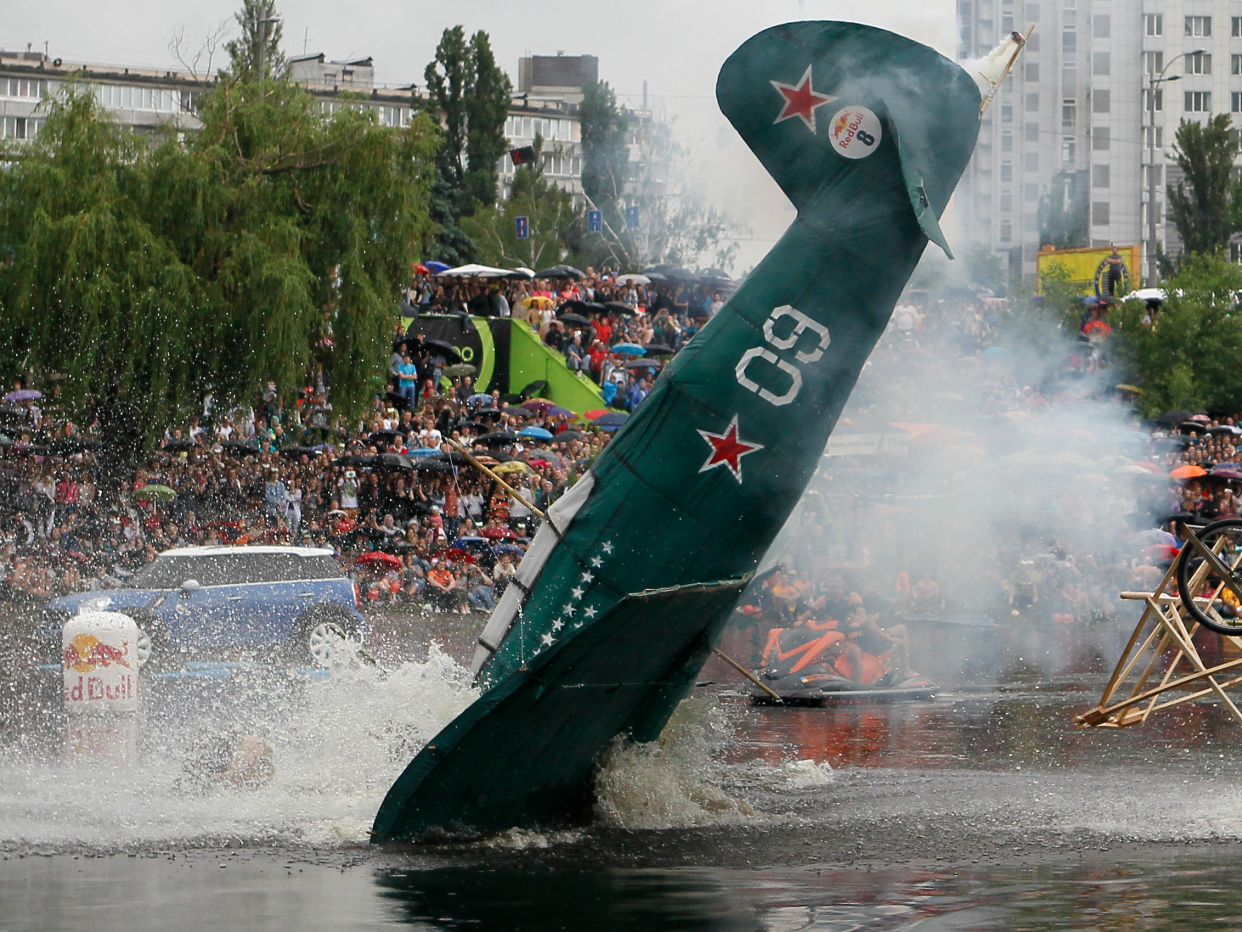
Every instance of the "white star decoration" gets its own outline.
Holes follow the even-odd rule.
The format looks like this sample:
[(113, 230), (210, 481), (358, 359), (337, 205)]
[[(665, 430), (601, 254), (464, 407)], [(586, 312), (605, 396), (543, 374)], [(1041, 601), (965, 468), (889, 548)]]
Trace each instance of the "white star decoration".
[(583, 623), (582, 622), (578, 622), (573, 625), (574, 630), (575, 629), (581, 628)]
[(593, 607), (587, 607), (584, 611), (584, 616), (588, 619), (593, 619), (597, 613), (597, 609)]
[(581, 581), (584, 583), (590, 583), (594, 578), (593, 574), (589, 572), (584, 572), (581, 577)]
[(572, 590), (572, 598), (577, 599), (581, 599), (584, 591), (581, 587), (577, 587)]
[(549, 633), (545, 633), (541, 638), (542, 643), (547, 646), (551, 646), (553, 642), (553, 636)]
[(571, 604), (566, 604), (563, 608), (562, 614), (572, 617), (577, 609)]
[(602, 542), (601, 546), (604, 553), (609, 554), (613, 551), (613, 546), (611, 542)]
[(564, 627), (564, 621), (558, 619), (553, 622), (552, 627), (552, 631), (558, 631)]
[(598, 557), (593, 557), (590, 561), (591, 565), (596, 568), (600, 567), (602, 564), (602, 558)]

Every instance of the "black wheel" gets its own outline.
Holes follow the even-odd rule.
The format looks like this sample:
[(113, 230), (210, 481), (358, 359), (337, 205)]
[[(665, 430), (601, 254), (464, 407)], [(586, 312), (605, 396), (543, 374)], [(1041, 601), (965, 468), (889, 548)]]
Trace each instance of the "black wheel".
[(286, 645), (286, 658), (294, 665), (330, 666), (342, 647), (348, 644), (356, 646), (362, 641), (358, 621), (352, 613), (341, 604), (325, 603), (310, 608), (295, 621), (289, 640)]
[[(1176, 575), (1180, 597), (1188, 615), (1204, 627), (1226, 635), (1242, 635), (1242, 518), (1229, 518), (1209, 524), (1197, 533), (1187, 527), (1187, 541), (1178, 558)], [(1201, 573), (1197, 583), (1194, 578)]]
[(137, 626), (139, 632), (137, 648), (137, 654), (140, 667), (149, 667), (153, 669), (159, 669), (170, 661), (174, 653), (167, 627), (155, 612), (146, 608), (133, 608), (120, 612), (131, 618)]

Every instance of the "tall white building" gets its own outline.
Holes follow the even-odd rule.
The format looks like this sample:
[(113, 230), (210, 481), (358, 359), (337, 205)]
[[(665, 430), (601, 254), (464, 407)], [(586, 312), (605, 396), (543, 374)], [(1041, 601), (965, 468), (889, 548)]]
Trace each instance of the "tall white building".
[[(984, 118), (976, 153), (958, 191), (964, 243), (982, 243), (1008, 259), (1011, 274), (1034, 275), (1036, 257), (1048, 228), (1044, 212), (1060, 198), (1077, 206), (1087, 222), (1080, 245), (1143, 244), (1146, 274), (1148, 171), (1156, 172), (1157, 239), (1166, 253), (1176, 254), (1181, 248), (1172, 224), (1165, 224), (1165, 183), (1179, 180), (1169, 151), (1180, 119), (1203, 119), (1214, 113), (1242, 113), (1242, 3), (1237, 0), (958, 0), (959, 59), (975, 58), (985, 53), (1010, 31), (1036, 26), (1030, 42)], [(1163, 73), (1180, 79), (1158, 85), (1154, 128), (1148, 124), (1148, 79)]]

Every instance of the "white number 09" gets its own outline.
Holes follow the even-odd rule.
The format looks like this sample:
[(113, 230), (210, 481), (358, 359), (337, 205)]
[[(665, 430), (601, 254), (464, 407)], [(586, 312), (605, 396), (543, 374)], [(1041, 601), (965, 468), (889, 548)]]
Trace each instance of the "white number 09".
[[(748, 349), (737, 363), (735, 374), (738, 384), (775, 406), (784, 406), (795, 399), (802, 385), (802, 375), (800, 369), (789, 361), (782, 359), (765, 345)], [(798, 350), (793, 357), (800, 363), (808, 364), (819, 360), (830, 343), (830, 335), (828, 329), (791, 306), (785, 305), (774, 309), (764, 324), (763, 331), (768, 344), (775, 349), (786, 350), (796, 348), (808, 331), (818, 339), (809, 349)], [(788, 376), (791, 383), (782, 395), (764, 387), (749, 376), (748, 369), (755, 360), (762, 360)], [(786, 317), (791, 318), (795, 323), (787, 336), (781, 337), (776, 335), (776, 323)]]

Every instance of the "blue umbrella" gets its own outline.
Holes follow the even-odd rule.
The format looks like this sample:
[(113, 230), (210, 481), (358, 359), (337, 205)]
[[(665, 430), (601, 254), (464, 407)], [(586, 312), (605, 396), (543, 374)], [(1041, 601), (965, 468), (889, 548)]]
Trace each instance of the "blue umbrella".
[(433, 273), (438, 274), (452, 268), (449, 264), (437, 261), (430, 261), (423, 264)]
[(640, 345), (631, 343), (618, 343), (610, 348), (614, 352), (637, 356), (645, 356), (647, 352), (646, 348)]
[(484, 393), (477, 393), (467, 397), (467, 404), (472, 406), (477, 403), (482, 402), (491, 402), (491, 395)]
[(615, 429), (624, 424), (630, 415), (626, 413), (617, 412), (602, 415), (594, 421), (595, 425), (603, 429)]
[(413, 457), (419, 457), (435, 455), (441, 452), (438, 448), (417, 448), (419, 449), (409, 450), (406, 455)]
[(552, 439), (554, 435), (549, 431), (543, 428), (533, 426), (524, 428), (518, 432), (520, 436), (542, 439)]

